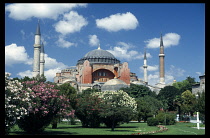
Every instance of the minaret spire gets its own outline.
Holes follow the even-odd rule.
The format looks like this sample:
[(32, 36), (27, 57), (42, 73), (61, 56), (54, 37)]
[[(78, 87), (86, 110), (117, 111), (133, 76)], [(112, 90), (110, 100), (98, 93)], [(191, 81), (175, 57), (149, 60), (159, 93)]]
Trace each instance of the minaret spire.
[(144, 81), (146, 85), (148, 84), (147, 71), (147, 66), (148, 68), (147, 63), (146, 50), (144, 48), (144, 66), (143, 64), (144, 72)]
[(160, 46), (163, 46), (163, 43), (162, 34), (161, 32), (160, 42)]
[(40, 30), (40, 24), (38, 19), (38, 22), (35, 35), (41, 35)]

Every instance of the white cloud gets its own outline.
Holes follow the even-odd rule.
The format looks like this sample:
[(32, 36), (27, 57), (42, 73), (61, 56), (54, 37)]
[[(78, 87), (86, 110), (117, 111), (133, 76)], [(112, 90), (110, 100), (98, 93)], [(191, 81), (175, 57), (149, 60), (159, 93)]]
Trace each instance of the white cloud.
[(98, 40), (97, 35), (90, 35), (88, 36), (89, 38), (89, 45), (94, 46), (100, 45), (99, 44), (99, 38)]
[(67, 34), (76, 32), (80, 31), (82, 27), (86, 26), (88, 23), (88, 22), (83, 16), (78, 14), (78, 13), (74, 11), (70, 11), (69, 13), (64, 14), (63, 18), (64, 19), (58, 22), (54, 25), (56, 32), (58, 32), (62, 34), (63, 35), (67, 35)]
[(159, 81), (159, 72), (154, 72), (156, 73), (150, 74), (148, 76), (148, 84), (150, 85), (154, 85), (158, 83)]
[(197, 75), (200, 76), (203, 74), (200, 72), (196, 72)]
[[(163, 44), (165, 48), (177, 45), (179, 44), (179, 41), (181, 37), (179, 34), (175, 33), (168, 33), (164, 35), (163, 38)], [(155, 38), (151, 39), (144, 41), (146, 44), (147, 48), (159, 48), (160, 46), (160, 38)]]
[(58, 68), (63, 69), (68, 67), (68, 66), (61, 62), (59, 62), (55, 59), (50, 57), (46, 54), (45, 55), (45, 69), (53, 69)]
[(21, 78), (25, 78), (23, 77), (28, 76), (30, 78), (34, 77), (32, 75), (32, 71), (30, 70), (25, 70), (27, 71), (20, 72), (16, 75), (20, 76)]
[[(134, 50), (130, 50), (131, 48), (135, 48), (134, 47), (132, 44), (123, 42), (118, 42), (116, 47), (115, 45), (115, 47), (110, 49), (111, 50), (106, 50), (113, 54), (116, 58), (128, 60), (129, 61), (135, 59), (143, 59), (144, 55), (143, 53), (139, 53), (139, 52)], [(151, 58), (152, 56), (151, 57), (150, 53), (147, 53), (147, 58)]]
[[(159, 66), (157, 65), (152, 66), (148, 65), (147, 70), (148, 71), (157, 71), (159, 68)], [(143, 72), (144, 70), (143, 66), (144, 65), (140, 66), (140, 71)]]
[(22, 30), (20, 32), (22, 36), (23, 41), (25, 38), (25, 32), (26, 31)]
[[(170, 70), (166, 70), (165, 75), (165, 83), (168, 84), (172, 82), (173, 82), (174, 79), (184, 76), (184, 72), (186, 71), (180, 68), (174, 67), (176, 66), (171, 65), (169, 69)], [(159, 71), (155, 71), (156, 70), (158, 70), (158, 65), (153, 65), (151, 69), (154, 71), (156, 72), (150, 73), (149, 72), (148, 78), (148, 82), (150, 85), (154, 85), (158, 83), (159, 81)], [(140, 72), (142, 72), (142, 68), (140, 66)]]
[(184, 74), (185, 70), (180, 68), (178, 68), (173, 65), (171, 65), (169, 70), (167, 71), (166, 72), (167, 75), (173, 75), (176, 79), (176, 77), (180, 77), (184, 76)]
[(74, 43), (64, 40), (64, 36), (59, 36), (59, 38), (56, 42), (56, 44), (60, 47), (64, 48), (68, 48), (72, 46), (76, 46), (78, 44)]
[(33, 59), (31, 58), (29, 58), (28, 54), (27, 54), (25, 49), (24, 46), (17, 46), (17, 44), (14, 44), (13, 42), (13, 44), (5, 46), (5, 64), (9, 66), (13, 65), (14, 64), (23, 64), (32, 65)]
[[(54, 76), (55, 78), (56, 73), (61, 71), (61, 68), (52, 68), (54, 69), (49, 69), (44, 72), (46, 77), (48, 81), (53, 81)], [(62, 67), (62, 69), (63, 69), (63, 68)]]
[(120, 30), (128, 30), (135, 29), (138, 25), (139, 24), (137, 19), (132, 13), (128, 12), (124, 13), (119, 13), (111, 15), (108, 17), (107, 17), (100, 19), (96, 19), (96, 24), (98, 28), (101, 28), (106, 30), (110, 32), (116, 32)]
[[(51, 69), (45, 70), (44, 74), (46, 77), (47, 81), (53, 81), (53, 79), (58, 71), (59, 73), (61, 69), (62, 68), (55, 68)], [(16, 75), (20, 76), (21, 78), (25, 78), (23, 77), (28, 76), (30, 78), (34, 77), (32, 75), (32, 71), (30, 70), (25, 70), (27, 71), (20, 72)]]
[(17, 20), (25, 20), (29, 19), (33, 17), (40, 18), (48, 18), (56, 20), (60, 14), (62, 14), (65, 12), (67, 12), (74, 8), (81, 7), (85, 7), (88, 5), (86, 4), (66, 4), (60, 4), (52, 3), (48, 4), (44, 3), (22, 3), (20, 4), (10, 4), (5, 7), (5, 11), (8, 12), (9, 12), (9, 17), (14, 19)]
[[(67, 68), (68, 66), (61, 62), (59, 62), (55, 59), (50, 57), (46, 54), (45, 55), (45, 69), (44, 74), (46, 77), (48, 82), (49, 81), (53, 81), (54, 76), (55, 78), (56, 73), (62, 70), (63, 69)], [(32, 74), (32, 70), (25, 70), (27, 71), (19, 72), (17, 75), (21, 77), (26, 77), (24, 76), (33, 77)]]

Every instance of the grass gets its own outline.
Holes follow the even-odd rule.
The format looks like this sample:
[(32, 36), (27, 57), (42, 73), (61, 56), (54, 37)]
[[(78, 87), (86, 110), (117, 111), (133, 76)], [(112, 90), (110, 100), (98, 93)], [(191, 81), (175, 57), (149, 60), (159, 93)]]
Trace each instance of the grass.
[[(133, 123), (123, 124), (115, 129), (115, 131), (111, 131), (111, 128), (107, 128), (104, 126), (99, 127), (101, 128), (83, 128), (80, 123), (77, 123), (77, 125), (69, 125), (65, 123), (59, 123), (57, 129), (51, 129), (51, 125), (46, 128), (42, 135), (130, 135), (133, 133), (137, 133), (153, 131), (159, 130), (159, 128), (154, 126), (147, 126), (147, 123)], [(170, 130), (160, 133), (156, 133), (152, 135), (203, 135), (205, 134), (205, 130), (202, 129), (198, 130), (194, 128), (188, 127), (193, 125), (195, 124), (189, 123), (176, 123), (176, 125), (169, 125), (165, 126)], [(24, 132), (17, 127), (19, 126), (15, 126), (10, 134), (11, 135), (26, 135), (28, 134)]]
[(199, 129), (199, 130), (195, 128), (191, 128), (196, 126), (196, 124), (194, 123), (177, 123), (174, 125), (166, 125), (166, 126), (168, 129), (168, 131), (166, 131), (163, 133), (158, 133), (154, 135), (205, 135), (205, 129)]

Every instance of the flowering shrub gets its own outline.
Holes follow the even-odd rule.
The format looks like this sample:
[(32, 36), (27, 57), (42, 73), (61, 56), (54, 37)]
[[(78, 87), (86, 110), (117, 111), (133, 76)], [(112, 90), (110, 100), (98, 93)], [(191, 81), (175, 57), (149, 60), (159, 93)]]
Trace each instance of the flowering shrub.
[(124, 107), (128, 107), (132, 109), (134, 113), (135, 112), (137, 111), (137, 105), (135, 99), (135, 98), (130, 97), (127, 93), (122, 90), (118, 90), (120, 91), (113, 91), (97, 92), (93, 93), (92, 95), (98, 95), (99, 97), (100, 98), (104, 100), (105, 101), (112, 100), (114, 95), (116, 96), (120, 96), (121, 97), (118, 101), (114, 101), (111, 103), (109, 104), (113, 104), (110, 106), (115, 107), (120, 106)]
[(100, 115), (102, 119), (102, 121), (107, 127), (111, 127), (113, 132), (114, 130), (114, 128), (118, 125), (120, 125), (120, 123), (129, 122), (132, 116), (136, 111), (137, 109), (137, 105), (135, 99), (131, 97), (125, 92), (121, 90), (117, 91), (112, 91), (98, 92), (92, 93), (93, 96), (97, 96), (102, 99), (102, 100), (104, 104), (103, 110), (100, 113)]
[(50, 123), (57, 113), (58, 114), (67, 114), (72, 115), (72, 112), (70, 112), (70, 108), (69, 99), (68, 99), (63, 96), (58, 94), (59, 90), (55, 89), (54, 90), (54, 85), (48, 84), (43, 82), (31, 81), (25, 81), (27, 82), (22, 82), (24, 86), (24, 89), (31, 89), (30, 97), (31, 99), (31, 103), (28, 109), (29, 113), (29, 116), (25, 116), (21, 118), (18, 121), (18, 126), (25, 131), (29, 133), (35, 133), (42, 132)]
[(8, 134), (11, 127), (15, 124), (16, 120), (21, 118), (23, 116), (28, 115), (28, 114), (27, 110), (29, 106), (31, 101), (29, 93), (31, 92), (31, 89), (29, 88), (25, 90), (23, 90), (23, 85), (17, 80), (15, 80), (11, 79), (9, 74), (7, 73), (5, 73), (5, 130), (6, 134)]

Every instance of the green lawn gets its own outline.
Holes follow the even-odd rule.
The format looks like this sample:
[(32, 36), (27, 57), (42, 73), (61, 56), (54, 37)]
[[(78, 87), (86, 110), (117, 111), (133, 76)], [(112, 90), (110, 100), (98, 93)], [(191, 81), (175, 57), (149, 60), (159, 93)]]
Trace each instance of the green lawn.
[[(99, 128), (82, 128), (80, 123), (79, 123), (76, 125), (69, 125), (66, 123), (59, 123), (57, 129), (51, 129), (51, 125), (46, 128), (42, 135), (129, 135), (133, 133), (137, 133), (153, 131), (159, 130), (159, 128), (154, 126), (147, 126), (147, 124), (145, 123), (132, 123), (124, 124), (119, 127), (115, 128), (115, 131), (111, 131), (111, 128), (107, 128), (103, 126), (102, 126)], [(205, 134), (205, 130), (201, 129), (202, 130), (198, 130), (194, 128), (188, 127), (196, 124), (188, 123), (176, 123), (176, 125), (169, 125), (165, 126), (170, 130), (160, 133), (156, 133), (152, 135), (203, 135)], [(18, 126), (15, 126), (10, 134), (11, 135), (27, 135), (27, 134), (18, 128)]]

